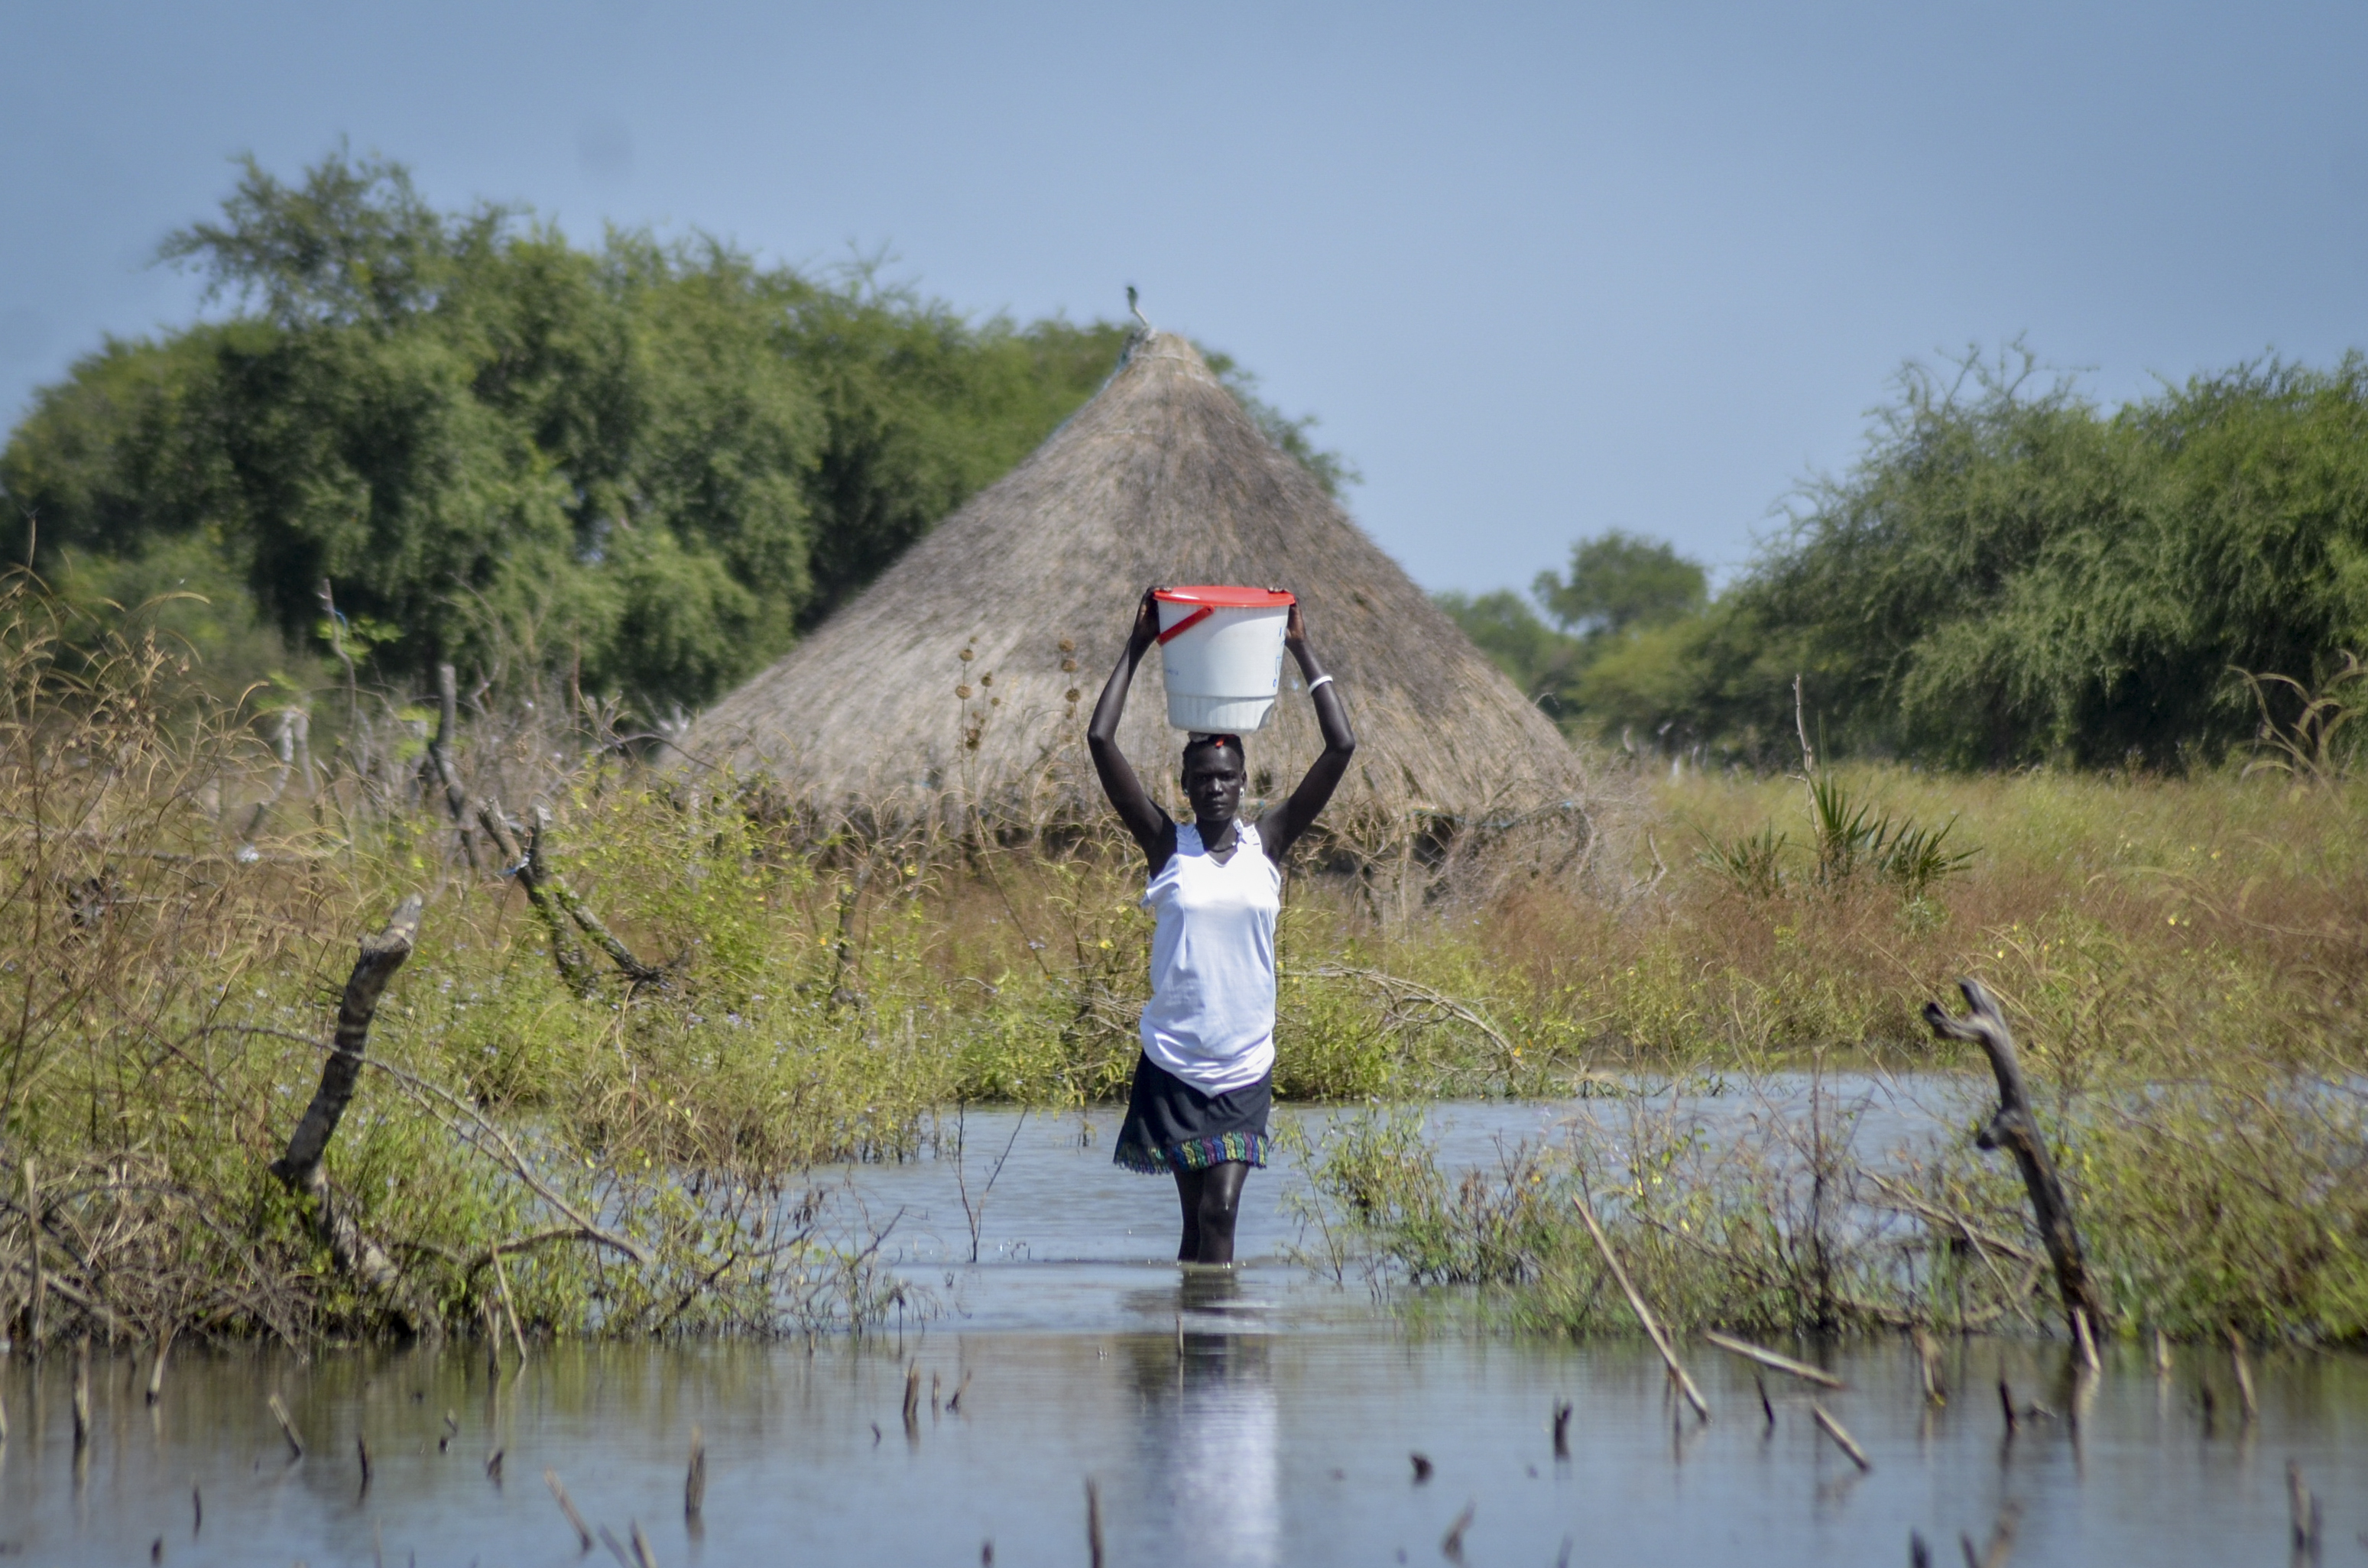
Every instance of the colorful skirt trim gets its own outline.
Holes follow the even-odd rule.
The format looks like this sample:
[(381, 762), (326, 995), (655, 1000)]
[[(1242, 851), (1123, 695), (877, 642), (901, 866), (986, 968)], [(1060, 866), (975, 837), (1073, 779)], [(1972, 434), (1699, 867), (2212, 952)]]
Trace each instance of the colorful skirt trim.
[(1148, 1175), (1178, 1170), (1199, 1170), (1230, 1161), (1264, 1168), (1272, 1140), (1265, 1133), (1233, 1132), (1162, 1147), (1121, 1142), (1118, 1147), (1113, 1162), (1126, 1168)]
[(1272, 1142), (1266, 1128), (1271, 1103), (1271, 1075), (1244, 1088), (1214, 1095), (1206, 1094), (1142, 1056), (1136, 1065), (1128, 1112), (1114, 1147), (1114, 1164), (1144, 1174), (1205, 1169), (1219, 1163), (1236, 1162), (1263, 1168)]

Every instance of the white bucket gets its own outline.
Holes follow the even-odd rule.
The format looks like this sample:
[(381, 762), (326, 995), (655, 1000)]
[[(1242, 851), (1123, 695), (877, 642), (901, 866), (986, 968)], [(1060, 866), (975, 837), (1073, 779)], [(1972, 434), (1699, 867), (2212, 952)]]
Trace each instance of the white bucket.
[(1160, 589), (1156, 593), (1169, 724), (1181, 730), (1208, 733), (1244, 733), (1260, 728), (1268, 718), (1279, 691), (1285, 631), (1293, 597), (1290, 593), (1242, 586), (1188, 586)]

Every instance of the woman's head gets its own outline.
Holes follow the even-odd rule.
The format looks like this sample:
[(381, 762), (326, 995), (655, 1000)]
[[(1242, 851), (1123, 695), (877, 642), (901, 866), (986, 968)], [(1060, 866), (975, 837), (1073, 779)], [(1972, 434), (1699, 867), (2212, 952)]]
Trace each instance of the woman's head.
[(1182, 755), (1181, 785), (1198, 821), (1214, 824), (1229, 823), (1238, 812), (1247, 778), (1246, 756), (1240, 736), (1228, 733), (1194, 733), (1188, 742)]

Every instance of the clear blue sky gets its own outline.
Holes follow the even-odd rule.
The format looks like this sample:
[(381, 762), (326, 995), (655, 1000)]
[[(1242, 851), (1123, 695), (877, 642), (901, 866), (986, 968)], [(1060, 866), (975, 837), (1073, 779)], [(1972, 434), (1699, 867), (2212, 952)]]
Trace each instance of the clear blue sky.
[(195, 311), (188, 280), (144, 264), (164, 233), (212, 210), (242, 150), (291, 176), (338, 141), (407, 162), (432, 199), (523, 201), (588, 239), (607, 222), (720, 233), (768, 259), (817, 265), (886, 245), (900, 275), (969, 312), (1115, 316), (1132, 280), (1154, 319), (1237, 355), (1364, 471), (1351, 510), (1429, 587), (1524, 585), (1579, 535), (1615, 526), (1663, 536), (1722, 568), (1746, 561), (1774, 505), (1804, 473), (1844, 466), (1901, 360), (2018, 335), (2109, 401), (2270, 350), (2323, 364), (2368, 335), (2368, 5), (2121, 4), (1335, 6), (639, 4), (31, 4), (0, 6), (0, 410), (13, 414), (104, 335), (151, 332)]

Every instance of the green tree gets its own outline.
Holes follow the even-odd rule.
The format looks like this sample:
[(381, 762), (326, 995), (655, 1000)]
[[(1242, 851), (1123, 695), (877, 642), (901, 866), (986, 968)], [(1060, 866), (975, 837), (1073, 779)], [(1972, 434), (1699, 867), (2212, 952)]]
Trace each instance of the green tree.
[(780, 278), (780, 345), (816, 389), (824, 422), (816, 465), (806, 489), (814, 517), (814, 592), (802, 617), (810, 625), (851, 597), (928, 529), (1029, 453), (1107, 378), (1128, 335), (1108, 322), (1077, 326), (1055, 318), (1019, 328), (1001, 315), (975, 324), (905, 286), (882, 286), (876, 264), (866, 263), (827, 284)]
[(1902, 370), (1852, 469), (1803, 488), (1786, 530), (1718, 601), (1588, 663), (1572, 696), (1590, 724), (1664, 725), (1767, 759), (1790, 753), (1793, 676), (1801, 675), (1812, 716), (1836, 750), (1917, 756), (1965, 767), (2045, 761), (2176, 768), (2210, 762), (2248, 741), (2260, 719), (2240, 671), (2283, 674), (2314, 687), (2368, 643), (2368, 360), (2356, 354), (2324, 370), (2271, 360), (2202, 376), (2108, 413), (2016, 344), (1999, 355)]
[(1588, 651), (1585, 642), (1554, 630), (1518, 595), (1508, 589), (1475, 596), (1452, 591), (1433, 595), (1434, 601), (1527, 696), (1559, 724), (1577, 717), (1575, 687)]
[(1697, 612), (1708, 602), (1707, 577), (1702, 565), (1678, 554), (1669, 543), (1613, 530), (1575, 543), (1566, 574), (1543, 571), (1532, 583), (1532, 595), (1564, 629), (1595, 638), (1618, 637), (1633, 627), (1657, 625)]
[[(653, 714), (706, 700), (780, 652), (980, 487), (1008, 471), (1092, 392), (1113, 366), (1127, 332), (1112, 323), (973, 321), (861, 265), (824, 278), (757, 265), (724, 244), (617, 233), (587, 250), (526, 213), (491, 205), (442, 214), (422, 200), (402, 165), (337, 151), (291, 184), (246, 159), (219, 216), (173, 234), (162, 249), (238, 313), (147, 341), (110, 341), (40, 396), (0, 455), (0, 547), (13, 548), (84, 603), (180, 584), (177, 615), (196, 643), (231, 657), (242, 681), (277, 662), (302, 667), (325, 650), (324, 585), (370, 677), (397, 686), (426, 679), (439, 658), (478, 670), (550, 669)], [(1271, 435), (1332, 483), (1349, 472), (1293, 422), (1253, 403)]]

